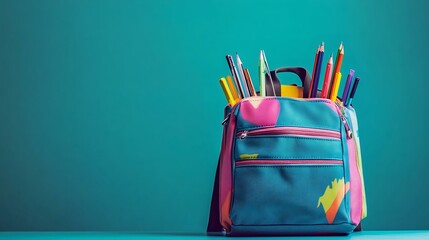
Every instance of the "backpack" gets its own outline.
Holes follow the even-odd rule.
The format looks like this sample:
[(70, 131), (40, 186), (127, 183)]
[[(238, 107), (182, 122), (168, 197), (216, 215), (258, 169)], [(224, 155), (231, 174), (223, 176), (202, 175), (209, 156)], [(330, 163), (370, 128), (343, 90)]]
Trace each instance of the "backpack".
[[(215, 178), (207, 232), (211, 234), (222, 234), (230, 236), (258, 235), (344, 235), (360, 229), (361, 220), (366, 216), (366, 204), (356, 112), (352, 106), (346, 107), (338, 100), (334, 102), (329, 99), (317, 98), (296, 98), (271, 96), (263, 97), (256, 96), (243, 99), (233, 106), (229, 105), (225, 108), (221, 149)], [(275, 91), (279, 94), (281, 85), (277, 76), (278, 72), (291, 72), (297, 74), (301, 79), (304, 95), (307, 96), (311, 79), (308, 73), (303, 67), (280, 68), (271, 72)]]

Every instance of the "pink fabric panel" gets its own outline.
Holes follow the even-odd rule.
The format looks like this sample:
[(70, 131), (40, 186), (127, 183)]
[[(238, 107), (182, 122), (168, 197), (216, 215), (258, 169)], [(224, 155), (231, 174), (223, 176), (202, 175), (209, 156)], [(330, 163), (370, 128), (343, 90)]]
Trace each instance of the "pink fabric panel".
[(360, 175), (358, 169), (357, 162), (356, 147), (353, 138), (347, 139), (347, 143), (349, 155), (350, 182), (350, 186), (351, 208), (351, 219), (354, 224), (359, 224), (361, 220), (362, 214), (362, 188)]

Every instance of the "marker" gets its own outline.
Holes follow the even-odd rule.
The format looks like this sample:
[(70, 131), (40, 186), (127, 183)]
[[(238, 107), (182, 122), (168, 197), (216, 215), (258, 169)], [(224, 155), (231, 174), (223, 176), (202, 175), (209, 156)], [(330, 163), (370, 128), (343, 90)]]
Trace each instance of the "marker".
[(236, 86), (238, 90), (238, 97), (241, 99), (245, 97), (243, 87), (241, 83), (239, 78), (238, 73), (231, 55), (227, 55), (226, 57), (228, 64), (229, 67), (232, 74), (232, 76), (235, 82)]
[(342, 76), (340, 72), (339, 72), (335, 74), (334, 82), (332, 84), (331, 96), (330, 99), (335, 102), (337, 98), (338, 88), (339, 90), (340, 81)]
[(332, 72), (333, 58), (332, 53), (328, 61), (325, 73), (325, 76), (322, 89), (321, 98), (328, 98), (329, 87), (331, 78), (332, 76)]
[(359, 83), (360, 78), (358, 77), (356, 77), (354, 83), (354, 84), (351, 91), (349, 101), (348, 99), (347, 107), (349, 107), (350, 106), (355, 94), (357, 88)]
[(249, 89), (244, 73), (244, 70), (242, 62), (237, 52), (236, 55), (237, 66), (240, 78), (241, 79), (244, 92), (244, 97), (248, 97), (250, 96)]
[(276, 95), (276, 94), (273, 82), (271, 75), (270, 69), (268, 65), (268, 64), (264, 50), (262, 50), (263, 57), (265, 69), (264, 73), (266, 73), (267, 74), (272, 87), (273, 93), (275, 97)]
[(236, 102), (238, 102), (240, 100), (235, 89), (234, 85), (232, 81), (232, 78), (229, 76), (226, 77), (228, 84), (228, 86), (230, 90), (235, 101)]
[(348, 74), (346, 82), (343, 93), (342, 98), (341, 98), (344, 105), (346, 105), (349, 92), (351, 83), (352, 80), (355, 72), (353, 69), (351, 69), (349, 74)]
[(313, 81), (311, 93), (311, 98), (316, 98), (317, 96), (318, 86), (320, 75), (321, 70), (323, 61), (324, 49), (324, 43), (322, 42), (318, 56), (318, 63), (317, 63), (315, 75)]
[(219, 81), (222, 89), (228, 102), (231, 106), (233, 106), (235, 105), (235, 101), (230, 90), (228, 86), (228, 84), (225, 78), (221, 78)]
[(260, 96), (266, 96), (265, 85), (266, 84), (265, 81), (266, 81), (265, 76), (265, 71), (263, 55), (263, 51), (261, 49), (260, 53), (259, 64), (259, 71), (260, 89)]

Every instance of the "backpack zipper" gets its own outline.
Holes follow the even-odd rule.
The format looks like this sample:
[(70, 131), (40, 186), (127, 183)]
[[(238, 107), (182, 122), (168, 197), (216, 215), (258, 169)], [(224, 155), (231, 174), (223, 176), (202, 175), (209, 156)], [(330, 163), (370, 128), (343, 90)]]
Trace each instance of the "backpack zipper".
[(331, 130), (319, 129), (308, 128), (296, 127), (271, 127), (267, 128), (251, 130), (240, 131), (236, 134), (238, 138), (243, 139), (249, 136), (273, 135), (286, 136), (312, 137), (313, 138), (323, 138), (340, 139), (340, 133), (336, 131)]
[(348, 139), (350, 139), (354, 136), (353, 135), (352, 131), (345, 116), (345, 113), (343, 107), (342, 107), (340, 102), (338, 100), (334, 102), (338, 108), (339, 113), (341, 121), (343, 122), (346, 131), (346, 135)]
[(307, 160), (303, 159), (295, 160), (267, 160), (259, 159), (257, 160), (244, 160), (236, 161), (235, 164), (238, 168), (239, 166), (258, 165), (308, 165), (342, 165), (344, 161), (340, 160), (315, 160), (311, 159)]

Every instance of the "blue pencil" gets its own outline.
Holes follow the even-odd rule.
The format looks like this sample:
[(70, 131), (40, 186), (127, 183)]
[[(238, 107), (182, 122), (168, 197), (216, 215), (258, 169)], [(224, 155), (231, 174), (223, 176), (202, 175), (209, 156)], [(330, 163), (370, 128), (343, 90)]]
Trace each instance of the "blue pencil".
[(357, 88), (359, 83), (360, 78), (358, 77), (356, 77), (354, 83), (354, 84), (351, 91), (350, 96), (347, 103), (347, 107), (349, 107), (351, 104), (355, 94)]

